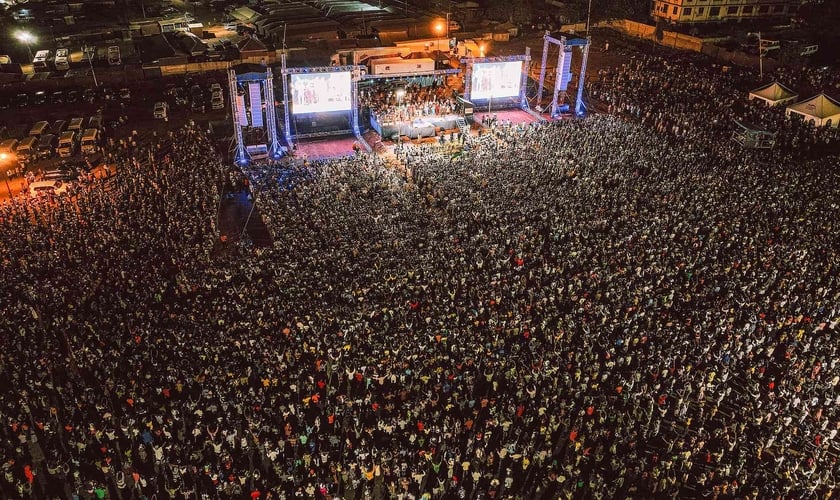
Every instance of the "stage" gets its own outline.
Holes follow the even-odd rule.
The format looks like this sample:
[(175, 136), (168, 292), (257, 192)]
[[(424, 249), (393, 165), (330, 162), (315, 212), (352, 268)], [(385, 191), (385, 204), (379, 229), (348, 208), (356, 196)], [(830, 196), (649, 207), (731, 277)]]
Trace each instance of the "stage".
[(532, 114), (520, 109), (515, 108), (511, 109), (506, 109), (488, 112), (475, 112), (474, 117), (476, 123), (481, 124), (483, 123), (485, 117), (494, 117), (500, 122), (509, 122), (513, 124), (530, 123), (538, 121), (538, 119)]
[(299, 159), (315, 160), (351, 156), (355, 154), (353, 145), (359, 143), (355, 136), (347, 136), (338, 136), (324, 139), (302, 140), (297, 143), (294, 153), (294, 156)]
[(371, 127), (384, 139), (390, 139), (396, 135), (408, 137), (414, 139), (436, 136), (438, 131), (458, 129), (457, 120), (462, 117), (456, 114), (436, 115), (430, 115), (419, 118), (412, 121), (380, 123), (375, 114), (371, 114)]

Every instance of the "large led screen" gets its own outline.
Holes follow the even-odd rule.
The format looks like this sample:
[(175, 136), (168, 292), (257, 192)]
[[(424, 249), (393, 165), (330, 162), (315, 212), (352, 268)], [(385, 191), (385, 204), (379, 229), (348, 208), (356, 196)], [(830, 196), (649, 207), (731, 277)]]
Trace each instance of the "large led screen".
[(351, 72), (330, 72), (328, 73), (298, 74), (291, 74), (292, 114), (298, 114), (343, 111), (351, 110)]
[(505, 62), (477, 63), (473, 65), (471, 99), (478, 100), (484, 99), (514, 97), (519, 95), (522, 75), (522, 61), (511, 61)]

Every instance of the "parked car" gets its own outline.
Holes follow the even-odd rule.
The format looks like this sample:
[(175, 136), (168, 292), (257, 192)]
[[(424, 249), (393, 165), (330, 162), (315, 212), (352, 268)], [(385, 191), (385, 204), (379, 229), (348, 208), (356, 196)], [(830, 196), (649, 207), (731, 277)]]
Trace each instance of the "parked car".
[(15, 96), (14, 101), (15, 106), (21, 108), (26, 107), (29, 103), (29, 96), (24, 93), (20, 93)]
[(64, 48), (60, 48), (56, 50), (54, 65), (57, 71), (64, 71), (69, 70), (70, 54), (68, 49)]
[(79, 101), (81, 97), (81, 91), (77, 90), (72, 90), (67, 93), (65, 100), (66, 103), (70, 104), (75, 103)]
[(168, 116), (168, 104), (164, 102), (156, 102), (153, 111), (153, 115), (155, 119), (166, 119)]
[(125, 101), (130, 101), (131, 97), (131, 92), (129, 88), (121, 88), (119, 92), (119, 96), (120, 100)]
[(65, 101), (65, 95), (64, 91), (58, 90), (50, 94), (49, 99), (50, 104), (55, 105), (63, 104)]
[(83, 101), (90, 103), (94, 102), (96, 98), (96, 92), (93, 88), (89, 88), (84, 90), (83, 97)]
[(37, 91), (33, 96), (32, 100), (32, 104), (35, 105), (42, 105), (46, 103), (47, 99), (47, 95), (45, 91)]

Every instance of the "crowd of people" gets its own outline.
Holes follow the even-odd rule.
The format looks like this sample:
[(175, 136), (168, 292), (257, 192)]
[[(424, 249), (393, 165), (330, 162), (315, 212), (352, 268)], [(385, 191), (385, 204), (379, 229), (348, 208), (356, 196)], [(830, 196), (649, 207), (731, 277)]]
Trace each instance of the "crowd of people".
[(242, 183), (239, 173), (220, 163), (207, 136), (194, 126), (118, 154), (116, 176), (83, 186), (75, 196), (37, 203), (13, 202), (0, 207), (1, 300), (6, 309), (0, 319), (0, 490), (6, 498), (317, 499), (828, 498), (835, 491), (840, 450), (840, 273), (836, 157), (801, 158), (796, 150), (748, 151), (689, 125), (649, 116), (640, 103), (612, 103), (628, 114), (528, 125), (500, 122), (480, 137), (465, 137), (463, 151), (447, 143), (400, 147), (401, 172), (374, 154), (311, 162), (289, 159), (248, 170), (253, 198), (274, 240), (268, 249), (220, 239), (217, 224), (223, 193)]
[[(811, 123), (795, 117), (791, 119), (785, 115), (785, 106), (770, 107), (761, 101), (747, 101), (747, 94), (761, 83), (756, 74), (748, 69), (712, 66), (697, 53), (669, 57), (647, 54), (632, 57), (629, 62), (620, 67), (603, 69), (588, 86), (591, 96), (605, 103), (609, 112), (626, 114), (640, 120), (658, 131), (696, 144), (700, 141), (712, 146), (711, 136), (718, 140), (718, 147), (728, 148), (735, 120), (752, 124), (776, 134), (775, 140), (779, 149), (787, 150), (794, 149), (801, 155), (817, 156), (840, 151), (840, 130), (836, 127), (816, 127)], [(829, 73), (802, 70), (801, 75), (813, 75), (812, 79), (795, 79), (782, 67), (776, 76), (780, 80), (823, 82), (831, 89)], [(804, 82), (800, 86), (809, 87)]]
[(450, 114), (455, 111), (455, 101), (449, 89), (444, 85), (435, 84), (431, 85), (405, 84), (372, 87), (361, 90), (359, 96), (360, 105), (366, 113), (375, 116), (377, 121), (382, 124), (391, 124), (409, 122), (427, 116), (438, 116)]

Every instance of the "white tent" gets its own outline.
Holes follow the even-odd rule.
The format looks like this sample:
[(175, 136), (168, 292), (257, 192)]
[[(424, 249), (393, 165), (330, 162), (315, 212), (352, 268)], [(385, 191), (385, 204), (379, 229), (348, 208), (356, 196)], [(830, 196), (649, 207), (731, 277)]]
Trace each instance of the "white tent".
[(765, 102), (771, 106), (784, 105), (795, 101), (799, 96), (792, 90), (775, 81), (749, 92), (749, 100), (760, 100)]
[(805, 120), (810, 122), (817, 126), (827, 126), (837, 128), (840, 121), (840, 104), (839, 102), (822, 93), (807, 100), (796, 103), (787, 107), (786, 112), (786, 116), (798, 115)]

